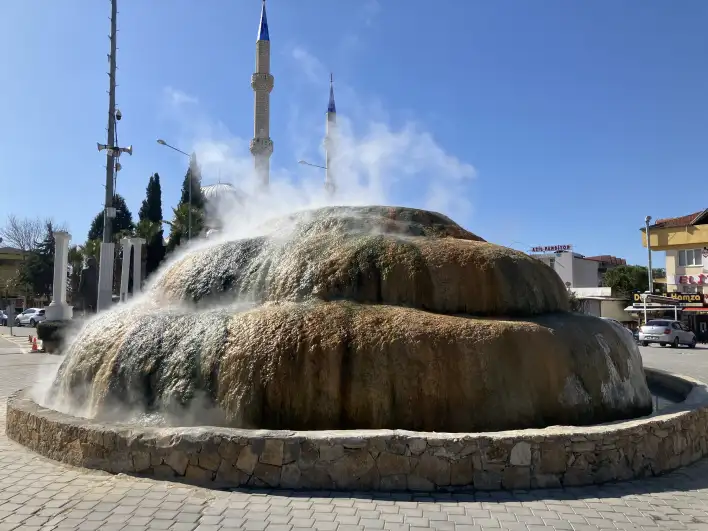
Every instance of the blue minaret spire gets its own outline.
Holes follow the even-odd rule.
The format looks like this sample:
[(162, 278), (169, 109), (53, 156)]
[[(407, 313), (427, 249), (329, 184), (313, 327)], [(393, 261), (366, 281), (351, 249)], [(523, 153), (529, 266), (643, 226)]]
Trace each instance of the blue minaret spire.
[(325, 154), (326, 158), (325, 171), (325, 189), (331, 198), (334, 196), (336, 189), (334, 161), (336, 156), (337, 140), (336, 109), (334, 96), (333, 83), (333, 74), (330, 74), (330, 92), (327, 112), (325, 144)]
[(336, 109), (335, 102), (333, 86), (333, 75), (331, 72), (330, 77), (330, 91), (328, 107), (327, 112), (330, 113), (336, 113)]
[(269, 41), (269, 35), (267, 19), (266, 12), (266, 2), (267, 1), (263, 0), (258, 36), (257, 40), (262, 41)]
[(265, 190), (269, 186), (270, 158), (273, 152), (273, 142), (270, 136), (270, 94), (274, 85), (274, 79), (270, 71), (270, 48), (269, 31), (267, 22), (265, 0), (263, 0), (258, 36), (256, 44), (256, 67), (255, 72), (251, 77), (251, 86), (254, 91), (254, 135), (250, 143), (250, 150), (254, 158), (255, 172)]

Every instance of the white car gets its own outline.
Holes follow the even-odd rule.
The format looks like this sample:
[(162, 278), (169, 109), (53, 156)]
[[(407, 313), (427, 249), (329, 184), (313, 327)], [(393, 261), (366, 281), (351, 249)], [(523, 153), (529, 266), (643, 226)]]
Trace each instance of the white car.
[(664, 346), (669, 345), (676, 348), (681, 345), (685, 345), (693, 349), (696, 345), (696, 336), (688, 327), (679, 321), (666, 319), (657, 319), (648, 321), (645, 325), (640, 328), (639, 335), (639, 340), (642, 346), (646, 346), (651, 343), (658, 343)]
[(38, 323), (46, 319), (45, 314), (45, 310), (37, 308), (29, 308), (24, 311), (15, 317), (15, 326), (21, 327), (27, 325), (34, 327)]

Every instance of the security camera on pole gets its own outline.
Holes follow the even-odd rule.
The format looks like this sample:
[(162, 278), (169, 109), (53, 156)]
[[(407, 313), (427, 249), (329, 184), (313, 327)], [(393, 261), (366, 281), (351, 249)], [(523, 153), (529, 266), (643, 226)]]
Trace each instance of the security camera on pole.
[(97, 143), (99, 151), (107, 151), (106, 168), (104, 227), (100, 253), (97, 311), (101, 311), (110, 307), (112, 303), (114, 261), (115, 255), (112, 230), (113, 220), (116, 216), (116, 210), (113, 206), (115, 177), (117, 171), (121, 169), (119, 158), (122, 153), (132, 154), (132, 145), (125, 148), (116, 146), (116, 122), (122, 119), (122, 113), (116, 106), (116, 65), (117, 5), (117, 0), (111, 0), (111, 22), (109, 68), (109, 99), (107, 144)]

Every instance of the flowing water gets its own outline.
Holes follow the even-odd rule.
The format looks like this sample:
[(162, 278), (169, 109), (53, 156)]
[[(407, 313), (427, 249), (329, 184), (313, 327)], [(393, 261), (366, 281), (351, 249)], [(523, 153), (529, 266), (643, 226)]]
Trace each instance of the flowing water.
[[(171, 262), (141, 297), (92, 318), (77, 332), (51, 385), (40, 401), (50, 407), (84, 417), (149, 425), (214, 425), (297, 429), (386, 428), (462, 431), (610, 420), (643, 414), (652, 405), (647, 388), (641, 384), (641, 360), (606, 323), (567, 314), (567, 294), (553, 270), (522, 253), (489, 244), (440, 214), (397, 207), (331, 207), (275, 220), (252, 238), (201, 245)], [(573, 381), (583, 399), (567, 401), (567, 381)]]

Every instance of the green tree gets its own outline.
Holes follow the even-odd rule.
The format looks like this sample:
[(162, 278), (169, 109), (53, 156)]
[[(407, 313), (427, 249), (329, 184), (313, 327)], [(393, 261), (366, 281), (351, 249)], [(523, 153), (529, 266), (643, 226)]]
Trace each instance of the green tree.
[[(120, 195), (116, 194), (113, 201), (113, 205), (116, 210), (116, 216), (113, 220), (112, 228), (115, 242), (119, 239), (117, 236), (122, 233), (132, 233), (134, 229), (132, 214), (128, 208), (124, 198)], [(88, 235), (88, 240), (98, 240), (102, 241), (104, 225), (104, 212), (103, 210), (96, 215), (91, 224)]]
[(191, 203), (193, 208), (200, 210), (204, 208), (205, 201), (201, 187), (201, 170), (197, 161), (195, 154), (192, 154), (187, 172), (184, 178), (182, 188), (180, 200), (180, 204), (189, 204), (189, 197), (190, 181), (192, 192)]
[(626, 296), (635, 291), (644, 292), (648, 290), (648, 272), (646, 267), (634, 265), (626, 265), (613, 268), (606, 272), (603, 278), (603, 286), (612, 288), (613, 294), (620, 296)]
[[(167, 251), (171, 253), (182, 241), (187, 239), (189, 222), (189, 206), (185, 204), (173, 209), (173, 217), (172, 221), (165, 221), (171, 228), (169, 238), (167, 245)], [(200, 233), (203, 227), (203, 212), (200, 210), (192, 209), (192, 238)]]
[(69, 280), (67, 284), (67, 295), (69, 300), (74, 303), (77, 297), (81, 272), (84, 261), (84, 256), (81, 248), (77, 245), (72, 245), (68, 251), (68, 263), (70, 267)]
[(177, 207), (173, 209), (173, 218), (171, 222), (166, 222), (171, 228), (166, 251), (171, 252), (185, 240), (188, 238), (189, 228), (190, 182), (192, 191), (191, 198), (192, 224), (191, 235), (193, 238), (198, 236), (204, 227), (204, 213), (205, 199), (201, 187), (201, 171), (194, 153), (190, 159), (189, 167), (183, 182), (180, 201)]
[(45, 227), (45, 233), (43, 238), (36, 247), (29, 254), (27, 259), (22, 265), (20, 272), (20, 280), (29, 287), (31, 292), (34, 297), (51, 297), (51, 293), (53, 281), (53, 272), (55, 249), (55, 241), (53, 233), (54, 229), (51, 221), (47, 221)]
[(653, 268), (652, 271), (652, 276), (654, 279), (661, 278), (665, 278), (666, 276), (666, 272), (665, 268)]
[(164, 259), (166, 251), (164, 240), (164, 234), (162, 228), (162, 221), (163, 217), (162, 210), (160, 175), (156, 173), (149, 178), (149, 180), (146, 191), (146, 197), (143, 202), (139, 211), (139, 220), (136, 230), (136, 234), (146, 240), (145, 263), (145, 270), (146, 277), (153, 273)]

